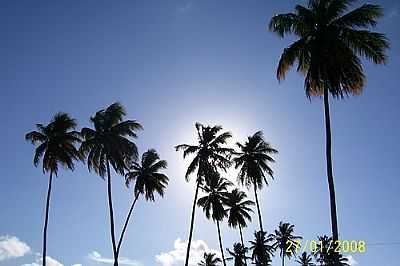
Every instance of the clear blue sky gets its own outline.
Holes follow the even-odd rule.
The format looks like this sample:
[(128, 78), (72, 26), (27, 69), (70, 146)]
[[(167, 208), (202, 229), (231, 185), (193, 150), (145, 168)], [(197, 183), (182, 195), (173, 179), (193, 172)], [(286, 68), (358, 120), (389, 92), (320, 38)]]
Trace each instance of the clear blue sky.
[[(170, 183), (165, 198), (153, 204), (139, 201), (122, 250), (122, 256), (149, 266), (156, 265), (155, 256), (174, 249), (173, 243), (178, 238), (187, 239), (194, 184), (184, 182), (185, 161), (172, 149), (175, 144), (194, 141), (194, 121), (222, 124), (239, 141), (258, 130), (263, 130), (268, 141), (280, 151), (275, 166), (276, 180), (260, 194), (265, 227), (269, 232), (282, 220), (296, 224), (296, 232), (309, 240), (330, 232), (329, 206), (324, 157), (324, 131), (322, 101), (317, 98), (310, 102), (304, 95), (302, 77), (293, 71), (280, 85), (275, 78), (275, 68), (282, 49), (289, 43), (290, 39), (281, 40), (265, 29), (272, 14), (290, 11), (299, 1), (234, 0), (228, 1), (173, 0), (167, 1), (2, 1), (0, 5), (0, 112), (3, 116), (0, 143), (0, 200), (1, 204), (0, 233), (4, 243), (15, 237), (30, 247), (30, 252), (17, 258), (0, 259), (0, 266), (22, 265), (34, 262), (41, 249), (44, 202), (48, 178), (32, 165), (33, 146), (24, 141), (24, 133), (33, 129), (35, 123), (46, 123), (56, 111), (68, 112), (79, 121), (79, 127), (88, 125), (89, 117), (96, 111), (116, 101), (121, 101), (126, 107), (130, 118), (139, 120), (145, 128), (137, 141), (141, 151), (153, 146), (169, 164)], [(372, 1), (383, 5), (386, 15), (379, 23), (378, 30), (384, 32), (390, 39), (389, 63), (385, 66), (364, 65), (368, 80), (363, 96), (332, 102), (333, 152), (340, 234), (341, 239), (364, 240), (371, 243), (400, 241), (400, 234), (397, 227), (400, 216), (398, 193), (400, 168), (398, 160), (400, 128), (398, 121), (400, 110), (399, 100), (400, 38), (400, 3), (394, 0)], [(107, 258), (111, 257), (111, 245), (109, 239), (105, 182), (80, 163), (74, 173), (61, 171), (54, 184), (50, 215), (48, 255), (65, 265), (81, 264), (87, 266), (100, 265), (88, 257), (95, 251)], [(353, 254), (353, 258), (362, 266), (398, 266), (398, 246), (382, 246), (369, 246), (366, 254)], [(122, 177), (114, 175), (114, 199), (118, 229), (129, 206), (132, 192), (125, 188)], [(217, 249), (218, 245), (215, 224), (206, 220), (199, 208), (193, 239), (205, 241), (210, 248)], [(238, 238), (238, 233), (223, 225), (222, 230), (224, 245), (229, 248)], [(249, 240), (256, 227), (256, 222), (245, 231), (245, 238)]]

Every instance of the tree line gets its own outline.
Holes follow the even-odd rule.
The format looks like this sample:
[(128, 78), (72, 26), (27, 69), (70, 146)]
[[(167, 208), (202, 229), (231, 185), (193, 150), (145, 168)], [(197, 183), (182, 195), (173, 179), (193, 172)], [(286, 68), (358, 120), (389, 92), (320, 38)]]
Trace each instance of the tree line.
[[(196, 206), (201, 207), (207, 217), (216, 223), (222, 259), (206, 253), (201, 265), (211, 265), (233, 259), (236, 265), (247, 265), (247, 258), (257, 265), (269, 265), (271, 256), (279, 249), (283, 266), (285, 257), (292, 258), (293, 252), (286, 253), (283, 240), (293, 237), (294, 226), (289, 223), (281, 223), (275, 233), (267, 234), (263, 228), (258, 193), (273, 175), (270, 164), (274, 162), (273, 155), (278, 152), (264, 139), (261, 130), (249, 137), (245, 143), (237, 143), (236, 150), (226, 147), (226, 140), (232, 137), (231, 132), (222, 132), (222, 126), (206, 126), (196, 122), (198, 141), (195, 145), (182, 144), (175, 147), (177, 151), (183, 151), (183, 158), (193, 154), (194, 158), (190, 163), (185, 176), (188, 182), (191, 175), (195, 175), (195, 189), (185, 262), (185, 266), (189, 264), (190, 248), (193, 232)], [(308, 0), (307, 5), (296, 5), (293, 12), (275, 15), (270, 19), (269, 30), (281, 37), (293, 35), (298, 38), (292, 44), (285, 48), (279, 60), (276, 74), (279, 81), (283, 80), (287, 72), (296, 64), (298, 72), (304, 75), (304, 88), (308, 98), (319, 97), (323, 98), (326, 141), (326, 167), (330, 201), (331, 237), (325, 236), (320, 237), (321, 243), (339, 240), (339, 234), (332, 160), (332, 135), (329, 98), (341, 99), (347, 96), (361, 94), (366, 81), (361, 58), (369, 60), (376, 64), (385, 64), (387, 60), (386, 51), (389, 47), (389, 42), (385, 35), (370, 30), (384, 13), (380, 5), (364, 4), (348, 12), (354, 0)], [(90, 119), (93, 128), (86, 127), (76, 132), (76, 121), (65, 113), (57, 113), (47, 125), (37, 124), (37, 129), (26, 134), (25, 138), (36, 145), (33, 162), (36, 167), (41, 163), (43, 171), (49, 174), (43, 234), (43, 266), (46, 266), (48, 217), (53, 177), (58, 175), (59, 165), (74, 171), (76, 161), (85, 161), (89, 171), (95, 171), (99, 176), (107, 181), (108, 209), (114, 266), (118, 265), (118, 257), (132, 212), (137, 201), (142, 196), (145, 200), (154, 201), (157, 193), (162, 197), (170, 179), (163, 172), (167, 167), (167, 162), (161, 159), (155, 149), (149, 149), (140, 156), (134, 141), (142, 127), (140, 123), (134, 120), (124, 120), (126, 113), (122, 105), (115, 103), (97, 112)], [(134, 196), (123, 227), (118, 238), (115, 232), (111, 179), (111, 168), (118, 174), (125, 177), (126, 185), (134, 187)], [(232, 257), (225, 259), (220, 227), (220, 223), (227, 217), (229, 227), (238, 229), (240, 236), (240, 243), (234, 244), (233, 250), (227, 250)], [(257, 207), (258, 221), (260, 230), (254, 233), (254, 240), (250, 241), (251, 257), (247, 257), (242, 231), (251, 219), (250, 212), (253, 205)], [(325, 252), (313, 254), (318, 265), (346, 265), (346, 257), (327, 248)], [(236, 188), (229, 190), (234, 185), (221, 175), (232, 165), (240, 171), (237, 178), (239, 184), (253, 190), (256, 203), (246, 198), (246, 193)], [(298, 260), (301, 265), (313, 265), (312, 258), (309, 254), (301, 254)], [(205, 195), (198, 199), (200, 189)]]

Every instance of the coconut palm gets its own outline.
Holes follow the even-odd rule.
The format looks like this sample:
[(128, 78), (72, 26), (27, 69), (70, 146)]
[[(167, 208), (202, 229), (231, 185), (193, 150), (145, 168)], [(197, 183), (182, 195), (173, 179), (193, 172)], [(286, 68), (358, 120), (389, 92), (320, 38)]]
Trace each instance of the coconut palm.
[(283, 223), (282, 220), (279, 224), (278, 229), (274, 231), (274, 233), (270, 235), (274, 240), (273, 247), (280, 250), (280, 255), (282, 259), (282, 266), (284, 266), (284, 261), (285, 257), (291, 258), (292, 256), (296, 254), (296, 246), (294, 243), (299, 240), (303, 238), (302, 237), (293, 235), (294, 231), (294, 225), (293, 225), (289, 223)]
[(275, 161), (270, 155), (278, 153), (277, 149), (272, 148), (270, 144), (265, 141), (263, 135), (262, 131), (258, 131), (253, 135), (248, 137), (248, 140), (244, 144), (236, 143), (240, 151), (235, 153), (236, 156), (233, 160), (235, 164), (235, 169), (240, 168), (238, 175), (238, 182), (243, 185), (246, 185), (248, 188), (253, 187), (254, 191), (258, 214), (260, 230), (263, 231), (262, 218), (258, 199), (257, 190), (262, 188), (264, 183), (268, 185), (267, 175), (273, 178), (273, 171), (268, 164)]
[(220, 265), (221, 259), (217, 257), (215, 253), (206, 253), (206, 251), (203, 255), (204, 259), (199, 263), (198, 262), (198, 266), (216, 266)]
[(301, 265), (299, 266), (315, 266), (315, 265), (312, 261), (312, 256), (308, 254), (306, 253), (308, 252), (304, 252), (300, 255), (302, 256), (298, 256), (298, 259), (295, 261)]
[(70, 170), (74, 171), (74, 161), (82, 159), (75, 145), (81, 141), (79, 133), (80, 132), (74, 131), (77, 122), (65, 113), (57, 113), (48, 125), (38, 124), (36, 126), (38, 131), (31, 131), (25, 135), (25, 139), (31, 141), (32, 144), (37, 145), (35, 150), (33, 163), (36, 168), (42, 159), (42, 169), (44, 173), (49, 172), (49, 179), (46, 203), (43, 236), (42, 265), (46, 266), (47, 240), (47, 233), (49, 213), (50, 201), (52, 187), (53, 175), (57, 176), (59, 167), (60, 165)]
[(360, 57), (371, 60), (376, 64), (384, 64), (387, 59), (385, 52), (389, 45), (388, 39), (382, 34), (370, 31), (368, 27), (377, 25), (377, 19), (382, 16), (382, 9), (379, 5), (365, 4), (349, 12), (345, 13), (354, 1), (350, 0), (309, 0), (307, 6), (297, 5), (293, 13), (281, 14), (275, 16), (270, 20), (269, 29), (282, 37), (288, 34), (294, 34), (299, 38), (284, 50), (279, 61), (277, 72), (277, 79), (282, 81), (291, 67), (297, 62), (297, 71), (302, 73), (305, 77), (304, 86), (307, 97), (311, 98), (313, 96), (323, 97), (325, 113), (326, 147), (326, 156), (327, 174), (330, 197), (330, 211), (333, 240), (338, 240), (338, 230), (334, 182), (332, 166), (330, 113), (329, 106), (329, 93), (333, 98), (340, 99), (348, 95), (357, 95), (361, 94), (365, 81), (365, 76)]
[[(244, 244), (242, 229), (247, 226), (247, 221), (251, 221), (250, 213), (252, 210), (250, 206), (254, 205), (254, 201), (248, 200), (245, 192), (240, 191), (237, 188), (228, 194), (228, 197), (226, 202), (228, 215), (228, 225), (233, 228), (238, 228), (239, 230), (241, 242), (242, 247), (245, 247)], [(245, 265), (247, 265), (246, 258), (244, 258)]]
[(119, 254), (120, 249), (124, 235), (126, 231), (130, 218), (135, 205), (140, 195), (144, 195), (144, 198), (149, 201), (155, 201), (155, 194), (157, 193), (162, 197), (164, 196), (164, 192), (168, 184), (169, 178), (164, 174), (159, 172), (167, 168), (167, 161), (161, 160), (157, 152), (153, 149), (149, 149), (148, 151), (144, 152), (142, 156), (141, 163), (133, 162), (128, 173), (126, 175), (126, 185), (128, 186), (132, 183), (134, 183), (134, 198), (127, 216), (125, 222), (123, 229), (121, 233), (117, 247), (117, 254)]
[(313, 254), (317, 262), (320, 266), (349, 266), (348, 259), (341, 254), (337, 252), (335, 252), (336, 247), (335, 242), (332, 237), (329, 237), (325, 235), (323, 236), (319, 236), (317, 245), (316, 250)]
[(211, 171), (211, 173), (207, 176), (211, 177), (206, 179), (207, 180), (206, 185), (202, 188), (206, 195), (200, 198), (197, 202), (198, 206), (202, 207), (206, 215), (207, 219), (211, 219), (216, 223), (222, 260), (223, 264), (226, 266), (224, 255), (221, 232), (220, 229), (220, 223), (227, 215), (224, 205), (227, 200), (228, 194), (227, 188), (233, 184), (225, 178), (219, 176), (219, 173), (215, 171)]
[(231, 251), (228, 249), (227, 248), (228, 253), (233, 257), (230, 257), (226, 259), (227, 261), (232, 260), (234, 260), (234, 266), (242, 266), (247, 265), (246, 263), (246, 259), (251, 259), (251, 257), (247, 257), (246, 254), (248, 252), (248, 248), (239, 243), (235, 243), (233, 246), (233, 251)]
[(269, 236), (267, 236), (267, 233), (263, 231), (257, 231), (253, 234), (255, 238), (254, 241), (249, 241), (251, 245), (249, 250), (252, 250), (252, 257), (253, 263), (257, 266), (270, 266), (271, 260), (271, 258), (274, 254), (274, 250), (273, 246), (269, 244), (273, 239)]
[(222, 128), (221, 126), (205, 126), (197, 122), (195, 125), (197, 133), (198, 141), (197, 145), (182, 144), (175, 147), (176, 151), (183, 150), (183, 159), (190, 155), (195, 155), (188, 168), (185, 175), (186, 182), (190, 181), (190, 175), (194, 174), (197, 169), (196, 180), (196, 186), (191, 216), (191, 220), (188, 241), (185, 262), (185, 266), (188, 266), (191, 243), (193, 233), (196, 203), (200, 186), (204, 181), (206, 172), (211, 168), (219, 168), (225, 171), (231, 165), (230, 156), (232, 152), (232, 149), (224, 147), (228, 139), (232, 137), (230, 132), (221, 132)]
[(110, 231), (114, 261), (114, 265), (118, 266), (118, 258), (117, 245), (115, 235), (115, 230), (112, 197), (111, 175), (110, 164), (117, 174), (124, 175), (127, 167), (130, 163), (137, 160), (138, 154), (136, 144), (131, 140), (137, 137), (137, 131), (141, 130), (142, 126), (135, 120), (123, 120), (126, 113), (122, 105), (118, 103), (114, 103), (105, 109), (98, 111), (90, 120), (95, 128), (84, 128), (80, 131), (84, 139), (80, 148), (81, 153), (87, 158), (87, 163), (89, 171), (94, 170), (103, 180), (107, 173), (107, 189), (110, 225)]

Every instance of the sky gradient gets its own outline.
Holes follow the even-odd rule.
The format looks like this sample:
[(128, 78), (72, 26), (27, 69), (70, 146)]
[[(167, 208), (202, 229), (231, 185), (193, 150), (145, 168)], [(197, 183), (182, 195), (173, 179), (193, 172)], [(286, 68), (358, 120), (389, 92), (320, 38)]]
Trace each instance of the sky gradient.
[[(34, 146), (24, 141), (24, 134), (33, 129), (36, 123), (47, 123), (55, 112), (64, 111), (77, 119), (79, 128), (89, 125), (89, 117), (97, 111), (118, 100), (126, 107), (129, 119), (137, 119), (144, 127), (137, 141), (141, 152), (154, 147), (169, 164), (167, 173), (171, 180), (164, 198), (152, 203), (139, 200), (120, 253), (127, 265), (168, 266), (164, 260), (178, 255), (188, 234), (194, 182), (186, 183), (184, 178), (187, 162), (172, 148), (177, 144), (195, 142), (194, 123), (219, 124), (234, 135), (232, 144), (259, 130), (263, 130), (266, 138), (279, 151), (273, 168), (276, 173), (274, 181), (260, 193), (264, 227), (269, 233), (282, 220), (295, 224), (295, 231), (309, 241), (330, 232), (328, 188), (325, 171), (325, 146), (323, 104), (319, 97), (308, 101), (303, 90), (303, 77), (292, 71), (281, 84), (275, 78), (277, 61), (283, 49), (292, 39), (281, 39), (267, 31), (267, 23), (273, 14), (291, 11), (299, 1), (234, 0), (228, 1), (195, 0), (147, 1), (17, 1), (0, 2), (0, 28), (2, 35), (0, 46), (0, 111), (3, 115), (0, 158), (1, 169), (0, 188), (1, 215), (0, 224), (0, 266), (28, 265), (35, 266), (41, 249), (43, 216), (48, 177), (32, 164)], [(394, 0), (372, 1), (383, 6), (386, 14), (379, 22), (377, 30), (385, 33), (391, 42), (388, 65), (378, 67), (364, 61), (368, 80), (362, 96), (331, 102), (334, 174), (336, 185), (340, 239), (367, 241), (367, 253), (351, 255), (362, 266), (397, 266), (399, 258), (396, 245), (376, 245), (400, 241), (397, 225), (400, 218), (398, 191), (400, 185), (398, 156), (400, 128), (398, 121), (400, 110), (399, 100), (400, 38), (400, 3)], [(75, 173), (61, 170), (53, 186), (48, 237), (48, 255), (63, 265), (103, 265), (111, 255), (105, 182), (94, 173), (88, 173), (86, 165), (78, 164)], [(197, 209), (194, 236), (199, 251), (206, 245), (211, 249), (218, 249), (216, 226)], [(118, 233), (132, 198), (132, 191), (124, 186), (123, 177), (113, 174), (113, 193)], [(224, 247), (230, 247), (239, 240), (238, 232), (228, 228), (224, 222), (222, 229)], [(258, 224), (254, 214), (253, 223), (244, 231), (245, 239), (249, 241)], [(235, 180), (234, 171), (230, 171), (226, 177)], [(15, 245), (11, 253), (9, 245)]]

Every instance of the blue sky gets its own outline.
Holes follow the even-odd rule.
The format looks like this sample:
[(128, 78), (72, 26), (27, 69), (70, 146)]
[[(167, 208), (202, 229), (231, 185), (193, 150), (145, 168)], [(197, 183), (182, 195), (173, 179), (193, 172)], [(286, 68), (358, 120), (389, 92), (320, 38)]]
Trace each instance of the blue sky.
[[(156, 255), (178, 256), (187, 237), (194, 184), (183, 181), (186, 163), (173, 149), (174, 145), (194, 141), (194, 122), (199, 121), (208, 124), (220, 124), (234, 134), (234, 141), (242, 141), (257, 130), (263, 130), (268, 141), (280, 151), (275, 165), (276, 179), (260, 193), (265, 230), (272, 231), (282, 219), (295, 224), (297, 233), (310, 240), (330, 232), (329, 206), (324, 157), (324, 131), (322, 101), (318, 98), (310, 101), (304, 95), (302, 77), (292, 71), (280, 85), (275, 78), (275, 68), (281, 52), (291, 39), (281, 40), (265, 29), (272, 14), (290, 11), (299, 1), (232, 0), (228, 1), (195, 0), (145, 1), (18, 1), (1, 1), (0, 26), (2, 37), (0, 44), (0, 111), (3, 115), (0, 158), (1, 166), (0, 191), (1, 212), (0, 227), (0, 266), (27, 265), (33, 266), (41, 249), (44, 202), (48, 178), (32, 165), (33, 147), (24, 141), (24, 133), (33, 129), (35, 123), (46, 123), (56, 111), (66, 111), (77, 119), (80, 127), (88, 125), (90, 115), (117, 100), (124, 104), (130, 118), (139, 120), (145, 128), (137, 141), (140, 151), (154, 147), (169, 164), (170, 185), (164, 198), (152, 203), (139, 201), (121, 252), (128, 265), (167, 265), (156, 261)], [(362, 96), (332, 102), (333, 152), (340, 234), (342, 239), (367, 241), (367, 253), (351, 255), (361, 266), (396, 266), (398, 258), (395, 245), (372, 245), (400, 241), (400, 235), (396, 229), (400, 215), (397, 189), (400, 185), (398, 157), (400, 128), (397, 122), (400, 113), (398, 88), (400, 61), (399, 39), (400, 4), (395, 0), (373, 1), (384, 6), (386, 16), (380, 20), (378, 30), (384, 32), (391, 40), (388, 65), (374, 66), (365, 62), (368, 83)], [(111, 255), (111, 245), (109, 239), (105, 182), (80, 163), (75, 172), (61, 171), (54, 183), (50, 214), (48, 254), (62, 265), (103, 265)], [(203, 213), (198, 209), (194, 234), (197, 250), (218, 248), (215, 224), (205, 219)], [(117, 223), (120, 229), (133, 193), (124, 187), (123, 177), (113, 175), (114, 200)], [(224, 245), (229, 247), (238, 240), (238, 232), (231, 230), (224, 223), (222, 230)], [(257, 226), (254, 222), (244, 233), (248, 241)], [(228, 177), (234, 179), (232, 171)]]

